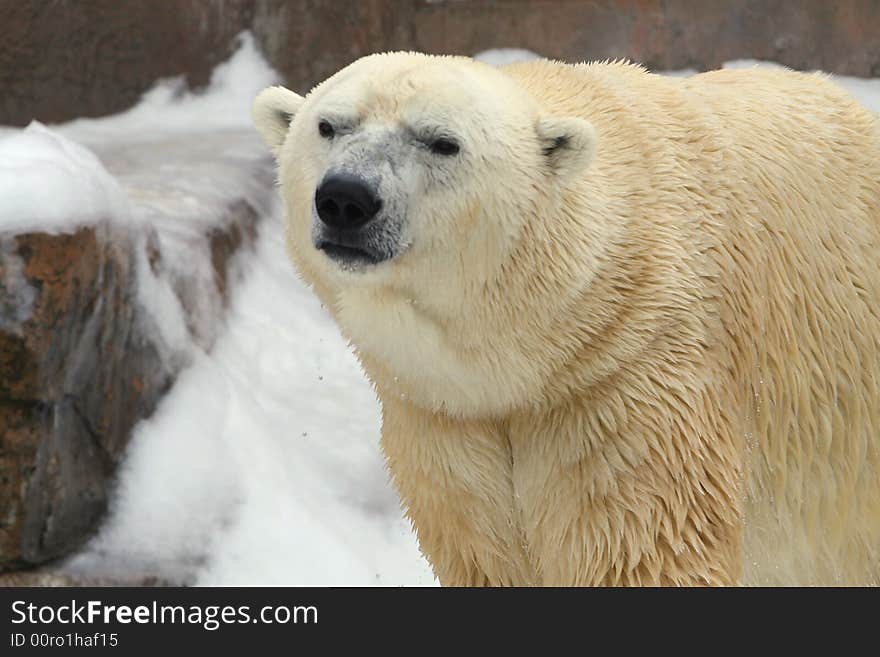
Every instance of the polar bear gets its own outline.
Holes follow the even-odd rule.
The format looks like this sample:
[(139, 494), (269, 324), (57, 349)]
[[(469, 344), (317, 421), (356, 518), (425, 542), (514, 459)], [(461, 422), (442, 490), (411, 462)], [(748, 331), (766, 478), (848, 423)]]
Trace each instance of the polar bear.
[(254, 101), (254, 124), (277, 155), (291, 257), (353, 345), (383, 407), (382, 443), (393, 478), (426, 555), (443, 585), (664, 585), (877, 584), (880, 577), (880, 125), (877, 118), (822, 75), (772, 70), (715, 71), (683, 80), (658, 76), (626, 62), (567, 65), (542, 60), (496, 68), (465, 58), (391, 52), (359, 59), (302, 97), (282, 87), (268, 88)]

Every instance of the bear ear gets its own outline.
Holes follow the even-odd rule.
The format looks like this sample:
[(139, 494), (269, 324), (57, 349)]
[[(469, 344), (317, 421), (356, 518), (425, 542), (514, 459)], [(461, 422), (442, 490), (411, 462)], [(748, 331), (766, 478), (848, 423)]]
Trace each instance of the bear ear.
[(254, 124), (263, 141), (276, 152), (284, 142), (291, 122), (304, 100), (301, 96), (281, 86), (275, 86), (264, 89), (255, 99), (252, 108), (252, 116)]
[(593, 126), (586, 120), (574, 117), (542, 117), (537, 121), (536, 129), (543, 152), (553, 170), (561, 175), (577, 174), (588, 166), (596, 153), (597, 139)]

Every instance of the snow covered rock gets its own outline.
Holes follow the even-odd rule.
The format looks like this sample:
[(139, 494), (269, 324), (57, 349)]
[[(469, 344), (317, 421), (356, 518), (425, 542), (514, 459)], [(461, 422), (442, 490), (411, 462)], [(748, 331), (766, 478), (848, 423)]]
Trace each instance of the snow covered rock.
[[(0, 187), (9, 203), (0, 212), (0, 495), (5, 507), (0, 518), (0, 571), (30, 566), (70, 553), (88, 538), (104, 514), (115, 473), (135, 424), (149, 415), (195, 352), (209, 350), (222, 317), (236, 253), (253, 246), (262, 204), (272, 192), (272, 172), (253, 134), (224, 133), (219, 151), (209, 134), (130, 146), (114, 144), (95, 155), (78, 144), (37, 125), (0, 142), (4, 163), (21, 156), (14, 167), (0, 168)], [(159, 165), (171, 148), (173, 164)], [(200, 174), (211, 184), (197, 185)]]
[(162, 390), (169, 386), (171, 373), (162, 367), (156, 346), (135, 330), (136, 294), (133, 241), (123, 233), (107, 240), (108, 225), (84, 227), (71, 234), (28, 233), (2, 236), (3, 277), (0, 292), (4, 312), (0, 316), (0, 432), (5, 447), (0, 452), (0, 482), (3, 499), (11, 502), (0, 531), (0, 561), (5, 567), (19, 562), (38, 563), (64, 552), (89, 530), (102, 513), (106, 500), (105, 484), (121, 454), (128, 431), (137, 418), (152, 411)]

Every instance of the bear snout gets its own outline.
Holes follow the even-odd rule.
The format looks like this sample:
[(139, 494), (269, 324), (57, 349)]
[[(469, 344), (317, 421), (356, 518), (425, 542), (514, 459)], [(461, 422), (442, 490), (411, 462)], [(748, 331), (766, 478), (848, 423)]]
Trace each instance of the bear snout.
[(380, 263), (392, 257), (394, 250), (386, 238), (383, 222), (373, 221), (384, 206), (375, 186), (360, 176), (349, 173), (330, 173), (323, 179), (315, 193), (315, 211), (319, 220), (314, 235), (314, 246), (332, 260), (348, 269), (359, 269), (364, 265)]
[(352, 230), (362, 227), (377, 215), (382, 206), (382, 202), (371, 185), (360, 177), (348, 174), (332, 174), (324, 179), (317, 189), (315, 196), (315, 205), (318, 216), (323, 223), (333, 229)]

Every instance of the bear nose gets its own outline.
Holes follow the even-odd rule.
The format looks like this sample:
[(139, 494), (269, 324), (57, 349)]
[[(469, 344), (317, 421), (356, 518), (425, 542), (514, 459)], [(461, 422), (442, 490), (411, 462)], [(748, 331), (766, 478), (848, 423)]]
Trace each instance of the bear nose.
[(377, 198), (371, 186), (364, 180), (355, 176), (344, 174), (336, 174), (326, 177), (315, 193), (315, 204), (318, 215), (322, 222), (331, 227), (339, 229), (355, 229), (365, 224), (377, 215), (382, 205), (381, 200)]

